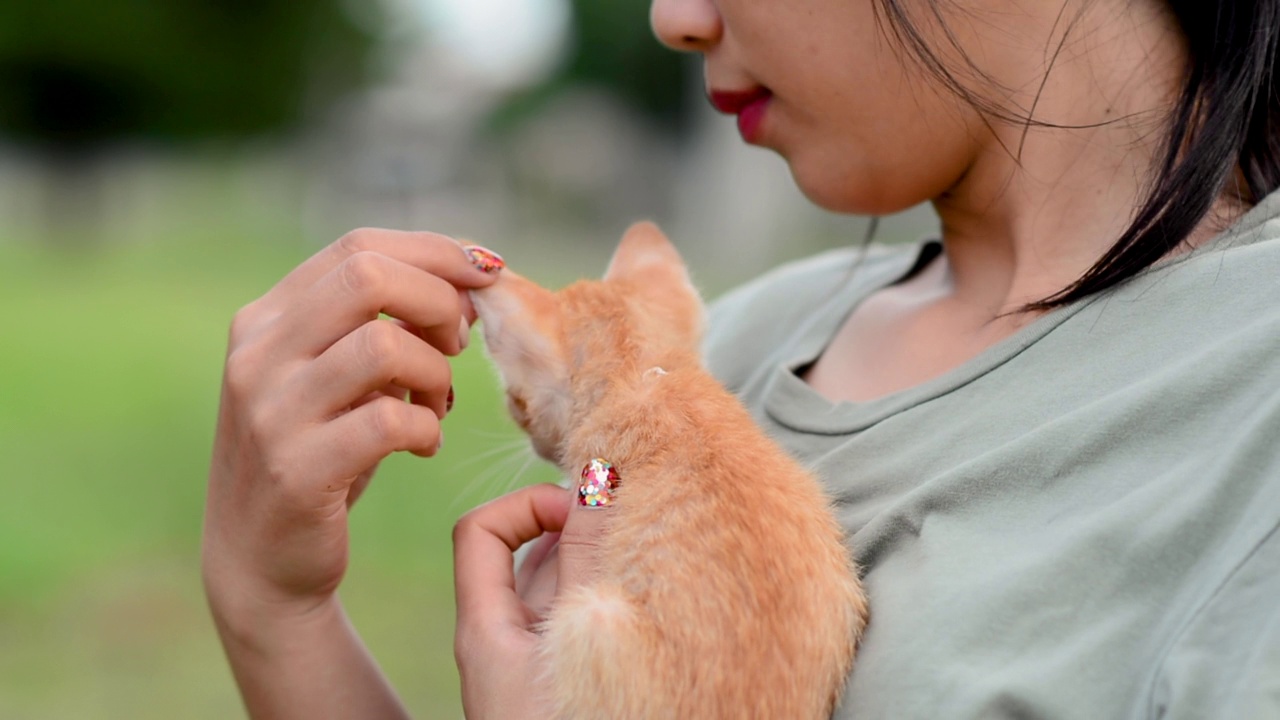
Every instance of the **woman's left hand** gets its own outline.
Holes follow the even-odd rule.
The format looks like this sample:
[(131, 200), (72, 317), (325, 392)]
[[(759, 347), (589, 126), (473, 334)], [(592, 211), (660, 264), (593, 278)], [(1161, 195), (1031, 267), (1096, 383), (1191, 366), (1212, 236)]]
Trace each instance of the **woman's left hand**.
[(543, 618), (517, 591), (513, 552), (523, 545), (548, 533), (559, 533), (555, 585), (557, 594), (584, 581), (591, 574), (593, 552), (598, 547), (603, 513), (574, 506), (572, 492), (554, 485), (538, 485), (524, 488), (479, 507), (461, 518), (453, 529), (457, 615), (455, 654), (462, 682), (463, 707), (467, 720), (540, 720), (551, 717), (542, 688), (537, 683), (538, 675), (535, 626)]

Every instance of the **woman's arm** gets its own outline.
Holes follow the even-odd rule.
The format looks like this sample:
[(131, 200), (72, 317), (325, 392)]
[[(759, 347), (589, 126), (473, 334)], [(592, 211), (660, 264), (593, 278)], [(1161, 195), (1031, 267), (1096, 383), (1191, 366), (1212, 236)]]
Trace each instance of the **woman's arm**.
[(235, 611), (214, 606), (213, 614), (225, 652), (251, 718), (409, 718), (408, 714), (348, 620), (336, 594), (313, 608), (287, 610), (283, 608)]
[(452, 376), (446, 356), (461, 352), (471, 311), (463, 290), (491, 284), (494, 276), (473, 264), (469, 253), (451, 239), (433, 234), (369, 230), (351, 233), (302, 264), (265, 295), (239, 311), (231, 329), (208, 486), (203, 543), (202, 570), (210, 608), (252, 718), (401, 718), (405, 713), (346, 618), (336, 594), (348, 562), (348, 512), (385, 456), (399, 450), (430, 457), (438, 449)]

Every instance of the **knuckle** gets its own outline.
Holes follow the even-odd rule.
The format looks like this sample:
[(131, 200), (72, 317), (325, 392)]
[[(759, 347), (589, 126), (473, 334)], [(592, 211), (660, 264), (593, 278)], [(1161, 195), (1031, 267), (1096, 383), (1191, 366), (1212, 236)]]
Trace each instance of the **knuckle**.
[(228, 390), (233, 396), (242, 397), (250, 393), (255, 385), (255, 380), (261, 372), (259, 362), (251, 347), (242, 346), (232, 350), (227, 359), (225, 367), (225, 382)]
[(400, 444), (402, 439), (407, 436), (411, 423), (409, 404), (389, 398), (384, 398), (375, 402), (372, 406), (372, 430), (376, 438), (388, 445), (396, 446)]
[(243, 343), (245, 339), (259, 323), (259, 313), (256, 302), (243, 306), (233, 315), (229, 330), (229, 345), (233, 348)]
[(476, 524), (476, 511), (474, 510), (465, 514), (455, 522), (451, 535), (452, 541), (455, 546), (462, 544), (473, 530)]
[(296, 484), (293, 479), (294, 475), (290, 471), (292, 464), (285, 461), (281, 458), (279, 453), (270, 453), (264, 460), (264, 477), (272, 485), (285, 491), (292, 491)]
[(278, 498), (283, 502), (285, 507), (301, 508), (314, 506), (316, 489), (313, 485), (310, 478), (303, 478), (295, 472), (291, 472), (284, 467), (273, 468), (278, 471), (270, 476), (273, 481)]
[(373, 246), (373, 237), (377, 232), (374, 228), (363, 227), (349, 231), (339, 238), (336, 244), (343, 253), (349, 256), (371, 250)]
[(363, 251), (352, 255), (341, 264), (339, 270), (341, 279), (344, 284), (353, 294), (362, 295), (369, 293), (384, 284), (388, 275), (388, 267), (383, 257), (375, 252)]
[(381, 320), (375, 320), (365, 324), (362, 330), (361, 345), (362, 360), (366, 367), (375, 369), (387, 367), (392, 361), (403, 349), (403, 332), (389, 322)]
[(270, 405), (259, 405), (248, 412), (246, 422), (246, 428), (254, 446), (265, 450), (270, 448), (278, 422), (277, 415)]

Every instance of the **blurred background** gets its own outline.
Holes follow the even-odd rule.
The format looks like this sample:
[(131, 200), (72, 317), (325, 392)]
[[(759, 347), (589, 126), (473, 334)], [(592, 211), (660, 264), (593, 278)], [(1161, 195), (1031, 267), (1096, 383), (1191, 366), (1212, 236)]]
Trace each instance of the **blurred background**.
[[(57, 0), (0, 3), (0, 459), (0, 718), (226, 718), (244, 714), (204, 607), (197, 563), (203, 495), (227, 324), (233, 313), (322, 246), (359, 225), (432, 230), (473, 239), (501, 251), (519, 271), (552, 285), (601, 271), (622, 229), (636, 219), (658, 219), (681, 247), (708, 297), (781, 261), (861, 240), (867, 221), (825, 214), (803, 201), (778, 157), (742, 146), (731, 118), (716, 116), (703, 100), (700, 64), (664, 50), (649, 34), (646, 0)], [(453, 619), (449, 530), (463, 511), (519, 484), (552, 479), (503, 416), (492, 373), (479, 352), (456, 360), (458, 406), (446, 424), (448, 448), (434, 461), (392, 457), (353, 514), (353, 563), (342, 594), (356, 624), (417, 718), (461, 717), (451, 646)], [(937, 226), (928, 211), (914, 211), (882, 222), (879, 240), (915, 239)]]

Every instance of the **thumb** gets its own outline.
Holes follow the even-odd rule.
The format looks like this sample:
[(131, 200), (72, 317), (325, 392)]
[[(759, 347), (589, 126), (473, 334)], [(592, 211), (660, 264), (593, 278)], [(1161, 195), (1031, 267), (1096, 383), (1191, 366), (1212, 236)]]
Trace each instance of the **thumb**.
[(620, 473), (606, 460), (597, 458), (589, 462), (582, 470), (578, 486), (559, 541), (559, 563), (557, 589), (558, 596), (572, 588), (591, 583), (598, 574), (601, 565), (600, 556), (608, 542), (609, 526), (615, 511), (616, 494), (621, 485)]

